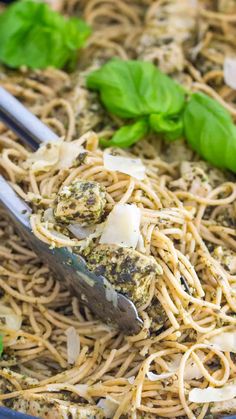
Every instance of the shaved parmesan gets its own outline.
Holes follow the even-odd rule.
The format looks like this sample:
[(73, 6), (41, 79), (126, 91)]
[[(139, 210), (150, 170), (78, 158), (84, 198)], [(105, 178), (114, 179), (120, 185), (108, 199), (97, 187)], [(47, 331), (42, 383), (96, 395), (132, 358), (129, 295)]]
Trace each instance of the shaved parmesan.
[(184, 372), (184, 379), (187, 381), (195, 379), (199, 379), (203, 377), (203, 375), (198, 365), (193, 361), (188, 364), (187, 365)]
[[(11, 307), (8, 306), (1, 302), (0, 303), (0, 328), (2, 324), (3, 328), (4, 326), (8, 329), (15, 331), (17, 331), (21, 329), (22, 321), (22, 317), (14, 312)], [(14, 337), (8, 341), (8, 345), (12, 345), (16, 343), (18, 337)]]
[[(81, 397), (85, 397), (85, 399), (87, 395), (88, 385), (86, 384), (76, 384), (78, 385), (74, 385), (75, 389), (79, 392)], [(50, 384), (46, 386), (47, 391), (52, 392), (60, 392), (62, 390), (61, 383), (57, 383), (53, 384)], [(65, 390), (66, 388), (66, 383), (65, 385)]]
[(225, 84), (232, 88), (232, 89), (236, 89), (236, 58), (228, 57), (226, 57), (224, 61), (224, 78)]
[(79, 224), (71, 224), (68, 226), (68, 230), (77, 238), (80, 239), (84, 239), (88, 237), (96, 231), (96, 226), (84, 227), (83, 227)]
[(142, 253), (146, 253), (146, 251), (143, 237), (141, 233), (140, 233), (137, 245), (137, 250)]
[(19, 316), (15, 314), (7, 314), (9, 315), (5, 315), (6, 326), (10, 329), (12, 330), (16, 330), (16, 331), (20, 329), (21, 328), (22, 320), (21, 316)]
[(135, 376), (132, 376), (127, 379), (127, 380), (131, 385), (134, 384), (135, 378)]
[(8, 329), (18, 331), (21, 327), (22, 321), (22, 317), (16, 314), (15, 313), (11, 308), (1, 303), (0, 304), (0, 322), (2, 322)]
[(98, 403), (97, 402), (97, 407), (101, 408), (103, 410), (105, 418), (113, 418), (116, 411), (118, 407), (119, 403), (115, 400), (108, 396), (104, 399), (100, 399)]
[(220, 388), (217, 388), (209, 387), (205, 389), (193, 388), (189, 393), (189, 401), (191, 402), (198, 403), (202, 403), (217, 402), (230, 400), (236, 397), (236, 384), (234, 383), (235, 384), (230, 384)]
[(46, 390), (50, 392), (57, 392), (61, 391), (61, 388), (56, 386), (57, 385), (49, 384), (51, 385), (46, 385)]
[(140, 234), (140, 230), (141, 214), (140, 210), (136, 205), (122, 204), (117, 204), (110, 213), (105, 223), (104, 229), (101, 235), (100, 239), (100, 243), (105, 244), (114, 244), (119, 246), (126, 247), (136, 248), (139, 240)]
[(75, 141), (71, 142), (62, 142), (59, 153), (59, 159), (56, 166), (56, 169), (66, 169), (72, 167), (75, 161), (75, 160), (80, 153), (85, 152), (85, 150)]
[(74, 327), (69, 327), (65, 332), (67, 339), (67, 360), (69, 364), (74, 364), (76, 361), (80, 353), (80, 340), (79, 336), (76, 331)]
[(181, 354), (175, 354), (177, 355), (173, 355), (171, 361), (166, 363), (168, 364), (169, 371), (174, 372), (178, 371), (180, 363), (182, 356)]
[(95, 238), (96, 238), (100, 237), (104, 227), (104, 223), (103, 223), (93, 226), (86, 227), (82, 227), (78, 224), (71, 224), (68, 226), (68, 230), (77, 238), (80, 240), (80, 250), (84, 249), (90, 245), (91, 241)]
[(225, 332), (218, 334), (209, 339), (209, 342), (218, 348), (219, 350), (224, 351), (235, 353), (236, 353), (236, 332)]
[(60, 146), (62, 142), (60, 140), (57, 142), (55, 142), (43, 144), (39, 147), (37, 151), (31, 154), (28, 158), (25, 163), (26, 167), (31, 169), (34, 172), (45, 171), (45, 172), (50, 170), (57, 162), (59, 158), (59, 154)]
[(147, 375), (148, 380), (151, 381), (163, 380), (168, 378), (174, 375), (174, 372), (168, 372), (160, 374), (156, 374), (150, 371), (148, 371), (146, 375)]
[[(184, 379), (187, 381), (194, 379), (198, 379), (202, 378), (203, 375), (199, 367), (196, 362), (190, 359), (187, 363), (184, 370)], [(181, 354), (177, 354), (176, 356), (173, 356), (172, 360), (169, 362), (167, 364), (170, 371), (177, 372), (179, 368), (180, 363), (182, 356)], [(196, 353), (202, 362), (205, 356), (203, 351), (197, 351)]]
[(85, 151), (78, 141), (74, 141), (69, 143), (58, 140), (59, 141), (50, 142), (41, 145), (37, 151), (31, 154), (25, 163), (26, 168), (30, 168), (34, 173), (41, 172), (46, 172), (52, 169), (57, 170), (63, 169), (70, 168), (79, 154)]
[(87, 391), (89, 386), (86, 384), (79, 384), (75, 385), (75, 387), (78, 391), (79, 392), (81, 397), (85, 397), (86, 399), (87, 395)]
[(145, 178), (145, 167), (142, 162), (141, 159), (137, 158), (132, 158), (120, 156), (114, 156), (105, 151), (103, 157), (104, 162), (104, 166), (107, 170), (112, 171), (117, 171), (122, 173), (127, 174), (139, 180), (141, 180)]
[(53, 215), (53, 210), (52, 208), (48, 208), (44, 211), (43, 216), (43, 221), (45, 222), (49, 222), (54, 224), (55, 222), (54, 213)]

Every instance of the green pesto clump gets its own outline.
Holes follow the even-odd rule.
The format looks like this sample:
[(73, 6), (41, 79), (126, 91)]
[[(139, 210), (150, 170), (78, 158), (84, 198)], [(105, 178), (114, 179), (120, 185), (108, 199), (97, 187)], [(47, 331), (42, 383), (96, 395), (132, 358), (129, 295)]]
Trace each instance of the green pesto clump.
[(160, 331), (168, 319), (168, 317), (164, 309), (159, 301), (155, 296), (146, 310), (149, 317), (150, 317), (151, 321), (150, 331), (153, 333), (156, 333)]
[(78, 223), (82, 226), (87, 226), (96, 224), (101, 222), (104, 212), (106, 201), (105, 189), (98, 183), (94, 181), (75, 180), (70, 186), (64, 186), (58, 194), (55, 205), (54, 211), (54, 215), (57, 221), (65, 223)]
[[(82, 403), (76, 403), (72, 402), (65, 397), (65, 401), (69, 402), (67, 406), (63, 405), (59, 400), (54, 400), (44, 395), (40, 397), (36, 395), (32, 395), (28, 396), (26, 395), (18, 399), (14, 399), (11, 407), (15, 410), (23, 413), (45, 418), (47, 417), (64, 418), (71, 417), (70, 413), (72, 409), (75, 414), (73, 415), (78, 419), (100, 419), (104, 418), (103, 411), (98, 407), (93, 405)], [(49, 417), (48, 412), (51, 412)]]
[(97, 275), (102, 275), (112, 284), (116, 290), (129, 298), (138, 306), (145, 304), (149, 296), (149, 289), (151, 282), (158, 279), (158, 275), (162, 274), (162, 269), (152, 256), (146, 256), (133, 249), (120, 247), (115, 245), (99, 245), (92, 249), (90, 253), (85, 256), (87, 263), (89, 269), (93, 271)]

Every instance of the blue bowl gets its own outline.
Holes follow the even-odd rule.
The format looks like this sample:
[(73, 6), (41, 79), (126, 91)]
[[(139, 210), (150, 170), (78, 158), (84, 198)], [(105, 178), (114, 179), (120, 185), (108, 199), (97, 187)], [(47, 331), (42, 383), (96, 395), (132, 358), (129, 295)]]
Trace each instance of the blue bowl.
[(0, 407), (0, 419), (34, 419), (37, 418), (26, 414), (15, 411), (12, 410), (5, 407)]
[[(0, 419), (41, 419), (39, 418), (38, 418), (28, 415), (18, 412), (12, 410), (4, 407), (0, 407)], [(214, 419), (236, 419), (236, 415), (228, 415), (224, 416), (217, 417)]]

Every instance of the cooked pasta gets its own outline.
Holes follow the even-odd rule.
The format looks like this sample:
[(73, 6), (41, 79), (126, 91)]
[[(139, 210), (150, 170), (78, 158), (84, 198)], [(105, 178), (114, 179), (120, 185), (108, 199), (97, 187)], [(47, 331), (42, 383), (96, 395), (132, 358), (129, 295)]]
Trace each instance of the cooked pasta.
[[(118, 245), (107, 244), (101, 240), (109, 214), (119, 205), (134, 205), (140, 213), (140, 234), (136, 248), (124, 250), (140, 269), (148, 263), (149, 275), (140, 297), (139, 269), (135, 270), (138, 282), (132, 288), (117, 286), (114, 273), (110, 274), (108, 265), (103, 272), (119, 291), (124, 293), (135, 302), (143, 322), (142, 330), (136, 335), (126, 336), (115, 327), (105, 324), (79, 303), (40, 261), (18, 235), (5, 214), (1, 212), (0, 231), (0, 286), (1, 290), (0, 313), (4, 350), (0, 363), (0, 401), (3, 405), (44, 418), (154, 418), (159, 417), (200, 419), (219, 412), (236, 411), (235, 398), (229, 408), (226, 402), (195, 402), (188, 396), (193, 389), (219, 388), (236, 383), (235, 355), (236, 325), (236, 184), (233, 175), (212, 167), (192, 152), (182, 140), (167, 143), (152, 133), (129, 150), (99, 148), (99, 138), (110, 138), (115, 129), (123, 124), (119, 119), (106, 114), (96, 94), (85, 87), (86, 74), (113, 56), (151, 61), (193, 91), (203, 91), (221, 102), (235, 118), (235, 91), (223, 82), (223, 58), (235, 48), (235, 6), (223, 1), (201, 3), (199, 10), (191, 1), (154, 1), (64, 0), (53, 5), (68, 14), (82, 14), (94, 31), (80, 57), (78, 72), (70, 75), (56, 69), (10, 71), (2, 68), (0, 84), (17, 97), (61, 137), (57, 144), (50, 143), (34, 153), (22, 146), (14, 134), (0, 124), (0, 169), (16, 191), (32, 208), (31, 224), (34, 235), (51, 246), (66, 246), (83, 255), (91, 269), (99, 274), (107, 259), (113, 258), (119, 267)], [(141, 179), (121, 171), (109, 170), (104, 163), (105, 154), (140, 160), (146, 171)], [(77, 193), (71, 206), (65, 206), (72, 194)], [(92, 200), (88, 206), (82, 201), (87, 195)], [(75, 207), (79, 195), (79, 208)]]

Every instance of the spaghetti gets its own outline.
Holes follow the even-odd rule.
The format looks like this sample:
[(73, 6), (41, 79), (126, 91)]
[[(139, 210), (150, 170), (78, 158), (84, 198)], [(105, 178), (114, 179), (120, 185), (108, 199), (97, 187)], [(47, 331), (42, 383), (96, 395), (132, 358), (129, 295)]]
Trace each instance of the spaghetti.
[[(126, 336), (95, 318), (86, 307), (80, 307), (77, 301), (38, 259), (17, 234), (5, 215), (1, 213), (0, 276), (1, 299), (0, 304), (1, 329), (4, 336), (4, 352), (0, 361), (1, 403), (14, 409), (42, 417), (73, 417), (154, 418), (159, 417), (200, 419), (217, 410), (219, 404), (199, 403), (189, 401), (189, 394), (193, 388), (221, 387), (236, 380), (235, 355), (232, 350), (221, 349), (214, 339), (236, 334), (236, 256), (235, 221), (236, 185), (231, 175), (220, 171), (199, 160), (182, 141), (167, 144), (152, 135), (133, 147), (132, 151), (112, 150), (116, 155), (141, 159), (146, 171), (145, 177), (141, 180), (123, 173), (109, 170), (104, 167), (104, 153), (98, 146), (100, 137), (110, 138), (114, 130), (122, 122), (106, 115), (95, 94), (85, 88), (85, 75), (112, 56), (138, 58), (152, 61), (193, 90), (202, 90), (223, 103), (235, 118), (235, 92), (223, 83), (222, 70), (224, 54), (234, 46), (235, 40), (232, 35), (235, 11), (224, 9), (224, 2), (218, 1), (219, 10), (213, 10), (211, 2), (205, 2), (200, 12), (186, 2), (179, 1), (132, 2), (105, 0), (59, 2), (56, 6), (66, 13), (73, 14), (79, 10), (95, 30), (81, 56), (79, 74), (70, 75), (58, 70), (6, 72), (2, 70), (0, 83), (22, 101), (63, 139), (62, 144), (70, 144), (72, 139), (82, 151), (70, 167), (58, 169), (53, 163), (46, 171), (34, 171), (32, 160), (34, 155), (20, 144), (14, 134), (0, 125), (1, 169), (19, 195), (33, 206), (31, 221), (33, 232), (49, 245), (79, 248), (82, 253), (90, 246), (97, 246), (102, 230), (90, 232), (87, 238), (75, 238), (66, 224), (62, 227), (49, 212), (63, 187), (69, 187), (74, 180), (97, 182), (106, 193), (105, 216), (118, 204), (134, 204), (140, 209), (142, 242), (138, 249), (139, 253), (155, 259), (163, 273), (150, 283), (147, 298), (139, 304), (138, 311), (145, 325), (137, 336)], [(69, 328), (78, 334), (79, 344), (74, 360), (68, 364)]]

